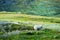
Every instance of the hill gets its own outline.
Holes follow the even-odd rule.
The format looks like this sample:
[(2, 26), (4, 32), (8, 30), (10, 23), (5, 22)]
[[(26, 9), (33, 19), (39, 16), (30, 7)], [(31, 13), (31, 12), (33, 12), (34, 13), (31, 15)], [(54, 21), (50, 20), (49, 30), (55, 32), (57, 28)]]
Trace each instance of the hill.
[(0, 0), (0, 11), (4, 11), (15, 12), (22, 12), (26, 14), (38, 15), (43, 16), (53, 16), (54, 17), (55, 16), (60, 17), (60, 1), (58, 0)]
[[(34, 40), (37, 39), (37, 40), (40, 40), (41, 39), (41, 40), (60, 40), (60, 18), (57, 18), (57, 17), (46, 17), (46, 16), (27, 15), (22, 13), (21, 14), (17, 12), (0, 12), (0, 23), (2, 22), (13, 22), (14, 21), (14, 22), (18, 22), (18, 24), (13, 24), (11, 25), (11, 32), (10, 31), (9, 32), (6, 32), (7, 30), (9, 30), (10, 26), (9, 26), (9, 28), (8, 28), (8, 24), (5, 25), (3, 25), (4, 26), (4, 28), (1, 28), (3, 26), (0, 24), (0, 38), (1, 40)], [(43, 25), (41, 30), (38, 31), (38, 30), (35, 30), (33, 29), (34, 25), (40, 24), (39, 25)], [(5, 29), (5, 32), (4, 31), (1, 31), (1, 29)], [(10, 24), (9, 25), (10, 25)]]

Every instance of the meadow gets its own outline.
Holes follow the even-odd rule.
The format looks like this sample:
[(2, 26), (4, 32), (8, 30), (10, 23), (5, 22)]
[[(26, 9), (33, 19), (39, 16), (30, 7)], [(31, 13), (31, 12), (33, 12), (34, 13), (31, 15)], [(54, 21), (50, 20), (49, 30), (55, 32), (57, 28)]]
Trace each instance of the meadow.
[(34, 15), (36, 16), (32, 15), (29, 15), (23, 14), (16, 12), (0, 12), (0, 20), (1, 20), (14, 21), (23, 22), (24, 20), (24, 22), (28, 21), (29, 23), (29, 21), (34, 22), (41, 22), (46, 23), (44, 22), (48, 23), (46, 22), (53, 23), (60, 23), (60, 18), (56, 17), (50, 17), (42, 16), (38, 16)]
[[(56, 17), (51, 17), (41, 16), (31, 15), (23, 14), (16, 12), (0, 12), (0, 21), (6, 21), (15, 22), (19, 22), (19, 24), (17, 25), (12, 25), (12, 32), (13, 30), (17, 30), (17, 29), (21, 32), (19, 34), (15, 35), (13, 35), (9, 36), (9, 35), (6, 37), (0, 37), (0, 40), (60, 40), (60, 35), (59, 37), (60, 33), (60, 18)], [(43, 26), (43, 30), (35, 31), (33, 28), (34, 24), (35, 26), (37, 24), (43, 24)], [(44, 29), (44, 28), (48, 28), (46, 29)], [(2, 34), (1, 31), (0, 34)]]

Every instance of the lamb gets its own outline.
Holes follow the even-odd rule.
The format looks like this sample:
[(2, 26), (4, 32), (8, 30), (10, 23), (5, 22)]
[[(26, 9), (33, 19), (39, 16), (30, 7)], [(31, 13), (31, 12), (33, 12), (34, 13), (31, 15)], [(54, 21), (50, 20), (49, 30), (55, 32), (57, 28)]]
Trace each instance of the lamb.
[(34, 25), (34, 30), (41, 30), (42, 29), (42, 25)]

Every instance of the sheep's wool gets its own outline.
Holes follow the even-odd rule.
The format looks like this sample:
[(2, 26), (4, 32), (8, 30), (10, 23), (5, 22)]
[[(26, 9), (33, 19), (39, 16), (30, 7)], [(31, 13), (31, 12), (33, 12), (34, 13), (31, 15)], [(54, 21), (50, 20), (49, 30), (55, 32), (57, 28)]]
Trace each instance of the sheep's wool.
[(34, 25), (34, 30), (40, 30), (42, 27), (42, 25)]

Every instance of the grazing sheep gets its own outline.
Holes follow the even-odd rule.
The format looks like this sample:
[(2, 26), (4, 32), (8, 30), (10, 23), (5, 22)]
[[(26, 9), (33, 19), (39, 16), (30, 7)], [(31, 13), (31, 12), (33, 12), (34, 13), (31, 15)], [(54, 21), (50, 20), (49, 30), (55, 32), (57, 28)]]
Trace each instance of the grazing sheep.
[(34, 30), (41, 30), (42, 29), (42, 25), (34, 25)]

